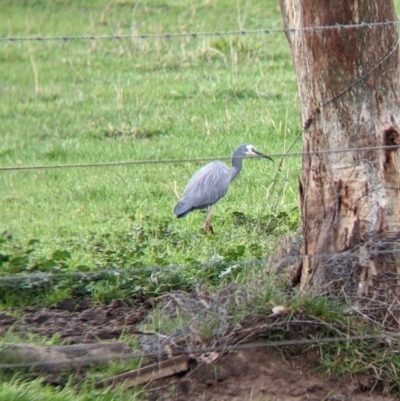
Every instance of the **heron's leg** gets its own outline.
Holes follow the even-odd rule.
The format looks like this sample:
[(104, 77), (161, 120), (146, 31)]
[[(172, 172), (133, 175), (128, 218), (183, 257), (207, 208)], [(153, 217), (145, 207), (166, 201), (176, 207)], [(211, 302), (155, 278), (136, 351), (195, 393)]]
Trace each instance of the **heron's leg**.
[(209, 206), (207, 209), (205, 224), (204, 228), (206, 231), (210, 231), (211, 234), (214, 234), (213, 226), (212, 226), (211, 222), (212, 206)]

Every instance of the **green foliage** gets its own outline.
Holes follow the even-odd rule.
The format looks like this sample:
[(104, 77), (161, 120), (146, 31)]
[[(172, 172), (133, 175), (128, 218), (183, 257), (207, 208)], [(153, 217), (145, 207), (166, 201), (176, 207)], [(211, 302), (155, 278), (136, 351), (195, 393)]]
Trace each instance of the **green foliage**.
[(308, 315), (309, 315), (326, 322), (334, 322), (340, 319), (343, 315), (343, 310), (344, 304), (338, 302), (338, 301), (327, 296), (323, 296), (315, 297), (308, 294), (298, 294), (290, 299), (290, 308), (294, 310), (299, 310), (303, 311)]
[(320, 357), (321, 369), (328, 374), (334, 374), (345, 377), (358, 374), (365, 374), (375, 372), (377, 383), (384, 384), (384, 391), (398, 396), (400, 393), (400, 379), (399, 374), (400, 358), (397, 352), (391, 347), (384, 343), (373, 340), (360, 341), (321, 346), (320, 349)]
[[(0, 282), (0, 300), (8, 304), (13, 300), (19, 305), (44, 302), (53, 305), (65, 298), (90, 295), (95, 301), (107, 303), (113, 299), (123, 299), (129, 297), (153, 296), (172, 289), (190, 290), (196, 282), (207, 280), (212, 285), (220, 283), (221, 277), (235, 279), (249, 260), (254, 262), (264, 257), (271, 246), (272, 237), (264, 243), (250, 237), (248, 241), (229, 242), (223, 247), (218, 239), (196, 229), (196, 236), (185, 235), (181, 236), (179, 230), (169, 221), (156, 226), (153, 218), (148, 216), (143, 220), (148, 223), (139, 227), (134, 225), (124, 232), (93, 234), (82, 239), (76, 238), (65, 240), (64, 245), (68, 248), (63, 250), (59, 248), (47, 255), (48, 249), (41, 241), (34, 239), (23, 243), (6, 234), (2, 235), (0, 248), (2, 256)], [(209, 241), (215, 248), (213, 255), (204, 260), (194, 258), (193, 242)], [(183, 256), (179, 264), (174, 263), (177, 257), (177, 251), (182, 249)], [(10, 280), (6, 278), (11, 275), (15, 278)], [(191, 252), (186, 255), (185, 251), (188, 248)], [(19, 297), (22, 290), (25, 297)]]
[[(80, 41), (45, 43), (5, 43), (3, 47), (6, 87), (0, 95), (0, 117), (4, 131), (0, 153), (0, 165), (86, 163), (138, 160), (193, 158), (230, 155), (235, 146), (248, 141), (268, 153), (281, 152), (286, 143), (294, 140), (299, 130), (294, 78), (285, 37), (276, 35), (273, 46), (271, 37), (213, 37), (193, 40), (99, 41), (95, 43)], [(174, 163), (112, 168), (27, 171), (0, 175), (1, 194), (0, 231), (4, 231), (0, 248), (1, 275), (20, 275), (44, 272), (59, 273), (105, 269), (138, 269), (138, 274), (94, 279), (30, 280), (0, 283), (2, 300), (13, 303), (24, 288), (24, 296), (18, 303), (53, 302), (63, 296), (96, 295), (97, 300), (118, 296), (153, 294), (173, 288), (189, 289), (197, 281), (204, 279), (218, 285), (220, 275), (231, 263), (266, 257), (281, 234), (296, 229), (299, 220), (295, 180), (286, 180), (299, 166), (299, 160), (287, 159), (277, 177), (277, 186), (286, 192), (267, 192), (276, 178), (276, 166), (264, 160), (247, 160), (241, 175), (233, 184), (226, 198), (216, 206), (213, 219), (217, 234), (214, 238), (202, 230), (204, 215), (198, 211), (179, 221), (173, 217), (172, 208), (190, 176), (200, 167), (200, 163)], [(7, 3), (0, 20), (11, 14), (12, 34), (55, 34), (79, 32), (87, 29), (96, 34), (107, 33), (112, 20), (121, 31), (128, 28), (126, 17), (131, 6), (58, 3), (57, 7), (43, 7), (43, 3)], [(141, 22), (136, 28), (148, 33), (175, 26), (190, 9), (191, 22), (185, 28), (196, 30), (231, 29), (237, 22), (237, 12), (244, 12), (239, 5), (220, 4), (168, 5), (168, 13), (163, 12), (163, 26), (159, 25), (159, 3), (144, 6), (135, 5), (135, 12)], [(249, 29), (277, 25), (278, 11), (276, 6), (267, 7), (261, 22), (259, 15), (265, 4), (254, 3), (245, 10)], [(167, 267), (157, 284), (150, 281), (150, 274), (140, 272), (139, 267)], [(226, 16), (222, 25), (218, 12)], [(170, 266), (182, 266), (177, 271)], [(277, 69), (275, 74), (264, 73)]]
[[(0, 117), (3, 135), (0, 150), (0, 165), (36, 165), (229, 156), (238, 144), (249, 142), (268, 153), (282, 152), (284, 146), (295, 139), (299, 126), (294, 76), (285, 35), (263, 36), (243, 36), (107, 41), (33, 42), (3, 42), (0, 57), (4, 87), (0, 95)], [(110, 168), (50, 170), (1, 173), (0, 244), (0, 302), (5, 305), (54, 304), (68, 297), (91, 296), (95, 301), (108, 303), (113, 298), (153, 296), (172, 289), (189, 290), (201, 280), (213, 285), (241, 278), (247, 270), (240, 265), (247, 260), (266, 258), (281, 234), (296, 229), (299, 219), (297, 208), (295, 179), (286, 183), (288, 176), (299, 168), (299, 160), (287, 159), (277, 177), (277, 187), (286, 188), (285, 193), (267, 193), (276, 175), (276, 166), (264, 160), (247, 160), (241, 175), (233, 184), (226, 198), (215, 207), (213, 222), (217, 234), (213, 237), (202, 229), (205, 214), (198, 212), (177, 221), (172, 213), (175, 202), (191, 175), (200, 167), (199, 163), (151, 164)], [(119, 2), (104, 3), (59, 1), (52, 3), (37, 1), (3, 2), (0, 23), (3, 35), (57, 35), (127, 33), (152, 33), (177, 30), (200, 31), (229, 30), (239, 28), (280, 27), (278, 6), (272, 1), (245, 5), (227, 2), (160, 2), (156, 0), (143, 3)], [(38, 274), (30, 279), (5, 281), (1, 277)], [(59, 274), (57, 278), (43, 277), (42, 273)], [(97, 275), (92, 273), (105, 269), (111, 272)]]

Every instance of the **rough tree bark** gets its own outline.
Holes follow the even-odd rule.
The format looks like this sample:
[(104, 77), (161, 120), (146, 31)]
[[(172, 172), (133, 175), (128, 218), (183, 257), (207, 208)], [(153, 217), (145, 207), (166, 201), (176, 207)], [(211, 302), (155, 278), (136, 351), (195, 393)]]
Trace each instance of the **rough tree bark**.
[[(400, 100), (399, 59), (397, 26), (393, 24), (349, 28), (318, 30), (297, 30), (306, 27), (341, 24), (371, 23), (397, 20), (393, 0), (279, 0), (297, 79), (302, 121), (306, 128), (303, 134), (303, 152), (316, 152), (302, 157), (303, 172), (299, 188), (303, 238), (303, 261), (298, 277), (301, 288), (320, 288), (334, 281), (335, 274), (349, 274), (349, 268), (357, 276), (352, 286), (357, 295), (372, 297), (376, 289), (388, 288), (387, 284), (378, 283), (382, 277), (399, 279), (400, 264), (395, 256), (389, 258), (372, 250), (392, 248), (399, 236), (400, 224), (400, 197), (399, 152), (398, 148), (331, 153), (324, 152), (340, 149), (400, 145)], [(352, 262), (333, 271), (335, 267), (315, 255), (336, 253), (353, 255)]]

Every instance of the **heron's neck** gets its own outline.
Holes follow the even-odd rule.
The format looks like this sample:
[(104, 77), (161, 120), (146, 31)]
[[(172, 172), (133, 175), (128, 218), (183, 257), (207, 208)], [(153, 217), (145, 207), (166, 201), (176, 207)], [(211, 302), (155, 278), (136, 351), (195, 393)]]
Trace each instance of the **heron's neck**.
[(233, 155), (232, 160), (232, 167), (230, 168), (231, 174), (231, 181), (233, 181), (240, 172), (242, 168), (242, 157), (235, 157), (235, 155)]

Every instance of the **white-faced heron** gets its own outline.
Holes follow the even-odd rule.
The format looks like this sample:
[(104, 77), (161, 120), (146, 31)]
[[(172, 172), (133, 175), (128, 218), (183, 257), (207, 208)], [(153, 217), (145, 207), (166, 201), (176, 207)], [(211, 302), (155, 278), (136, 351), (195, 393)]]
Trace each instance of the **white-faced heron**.
[(253, 145), (243, 144), (236, 148), (232, 155), (232, 167), (228, 168), (228, 166), (220, 161), (214, 161), (206, 165), (197, 171), (192, 177), (188, 183), (180, 200), (174, 209), (175, 215), (179, 218), (183, 217), (192, 211), (199, 209), (207, 209), (205, 224), (204, 229), (214, 233), (211, 221), (212, 206), (220, 199), (226, 195), (231, 181), (239, 174), (242, 168), (242, 161), (244, 157), (261, 157), (269, 159), (273, 161), (273, 159), (255, 149)]

